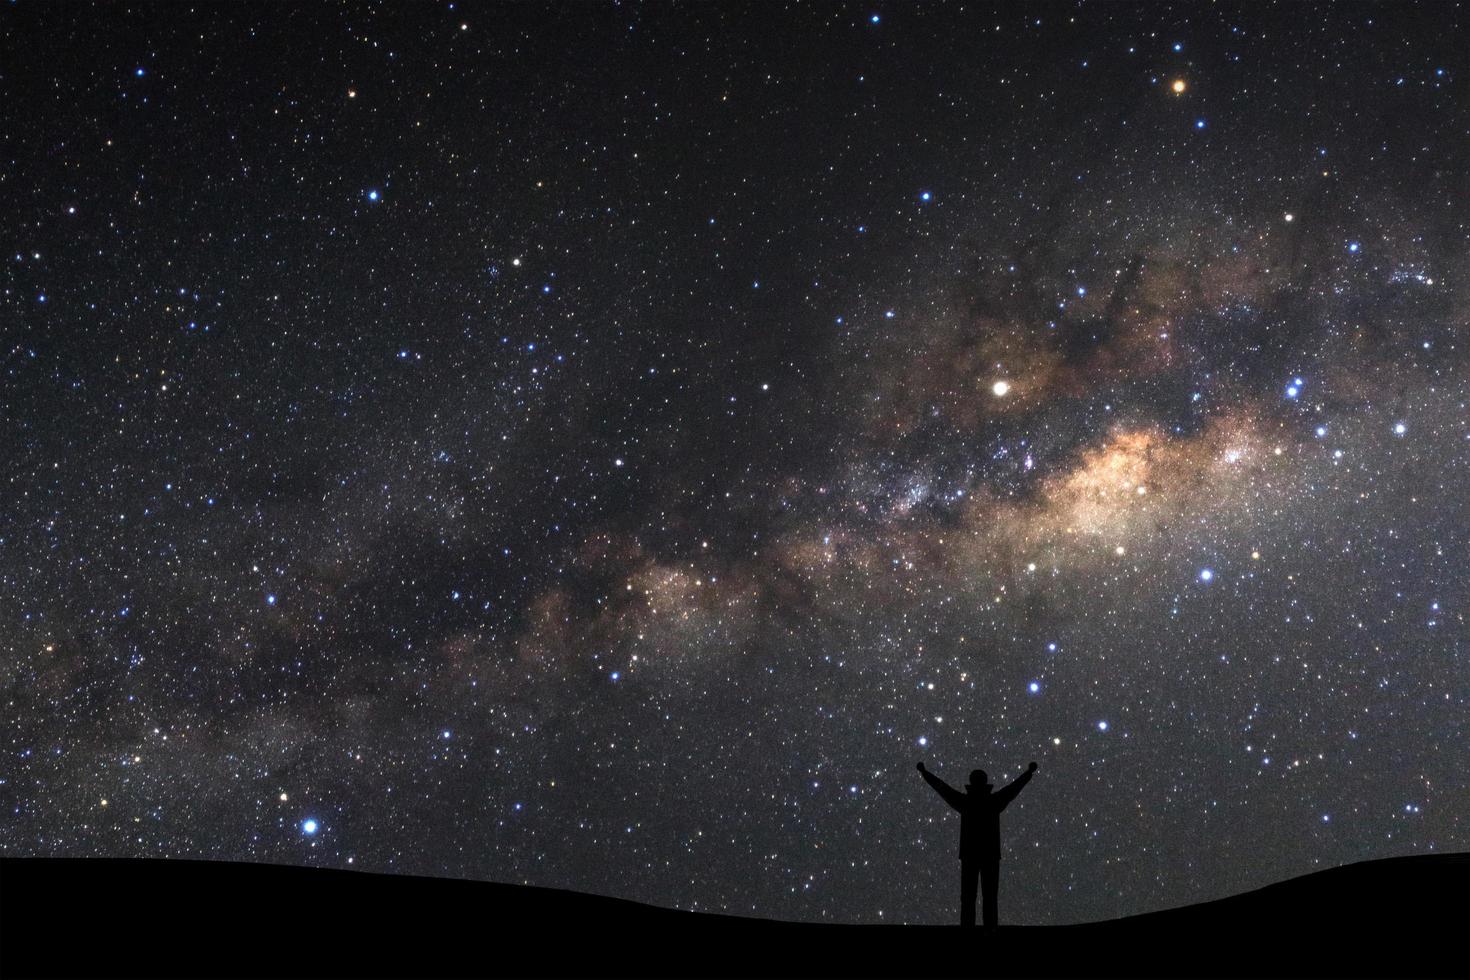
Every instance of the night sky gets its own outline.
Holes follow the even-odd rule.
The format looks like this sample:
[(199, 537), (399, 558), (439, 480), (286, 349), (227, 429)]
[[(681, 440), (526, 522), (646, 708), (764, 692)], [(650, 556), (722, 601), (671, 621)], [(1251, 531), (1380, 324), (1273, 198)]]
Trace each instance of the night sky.
[(1036, 759), (1041, 771), (1002, 819), (1001, 920), (1026, 925), (1090, 920), (1204, 901), (1353, 860), (1470, 848), (1470, 176), (1463, 5), (778, 5), (161, 4), (153, 7), (17, 2), (0, 10), (0, 854), (191, 857), (491, 879), (596, 892), (683, 908), (815, 921), (954, 922), (959, 820), (914, 772), (917, 759), (957, 786), (978, 766), (1003, 785)]

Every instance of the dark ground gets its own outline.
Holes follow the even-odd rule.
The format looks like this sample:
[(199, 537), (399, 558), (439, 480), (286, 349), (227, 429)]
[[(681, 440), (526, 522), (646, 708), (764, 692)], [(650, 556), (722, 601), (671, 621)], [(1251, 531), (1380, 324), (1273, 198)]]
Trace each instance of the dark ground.
[(952, 927), (803, 924), (681, 912), (577, 893), (500, 884), (281, 866), (181, 861), (7, 859), (0, 862), (0, 972), (5, 976), (675, 976), (699, 975), (866, 976), (1470, 976), (1470, 853), (1384, 859), (1328, 870), (1220, 901), (1106, 922), (1058, 927), (1002, 927), (993, 937)]

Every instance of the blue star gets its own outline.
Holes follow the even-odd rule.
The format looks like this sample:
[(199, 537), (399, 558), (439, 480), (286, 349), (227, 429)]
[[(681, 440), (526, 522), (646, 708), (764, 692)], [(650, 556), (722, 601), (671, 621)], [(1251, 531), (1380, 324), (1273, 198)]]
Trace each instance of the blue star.
[(375, 189), (372, 189), (367, 192), (367, 197), (370, 202), (376, 202), (380, 199), (380, 195), (379, 191)]
[(304, 835), (309, 836), (315, 835), (319, 828), (318, 821), (312, 818), (307, 818), (301, 825), (301, 829)]
[(875, 13), (870, 16), (869, 21), (873, 24), (879, 24), (881, 19), (879, 14)]
[(266, 597), (266, 601), (267, 605), (272, 606), (276, 605), (277, 599), (276, 595), (272, 594), (268, 594)]
[(144, 77), (145, 73), (145, 69), (143, 67), (139, 67), (135, 69), (135, 75), (138, 77)]
[(1109, 726), (1108, 722), (1105, 720), (1100, 720), (1097, 725), (1099, 731), (1107, 731)]
[(1038, 681), (1031, 681), (1028, 686), (1029, 693), (1035, 694), (1039, 693), (1040, 685)]
[(931, 200), (932, 196), (931, 192), (926, 190), (926, 191), (921, 192), (919, 196), (922, 201), (927, 202)]
[(1199, 580), (1203, 582), (1208, 583), (1212, 581), (1215, 575), (1214, 571), (1209, 568), (1204, 568), (1199, 573)]
[(1206, 120), (1203, 118), (1198, 118), (1195, 123), (1195, 128), (1201, 130), (1206, 127)]
[(1360, 249), (1360, 243), (1355, 241), (1348, 244), (1347, 249), (1350, 253), (1357, 253)]
[(1175, 42), (1173, 45), (1173, 51), (1177, 53), (1182, 51), (1182, 42)]

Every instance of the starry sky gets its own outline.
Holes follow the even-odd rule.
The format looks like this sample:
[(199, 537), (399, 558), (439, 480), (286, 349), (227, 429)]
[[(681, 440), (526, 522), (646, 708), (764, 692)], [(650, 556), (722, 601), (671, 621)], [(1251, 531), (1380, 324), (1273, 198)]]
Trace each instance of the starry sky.
[(1002, 920), (1035, 925), (1091, 920), (1204, 901), (1349, 861), (1470, 848), (1470, 638), (1470, 140), (1463, 4), (403, 4), (128, 6), (17, 2), (0, 11), (0, 474), (0, 854), (209, 858), (527, 882), (686, 908), (809, 921), (953, 922), (958, 904), (957, 819), (914, 771), (918, 759), (956, 786), (977, 766), (1003, 785), (1036, 759), (1041, 771), (1003, 817)]

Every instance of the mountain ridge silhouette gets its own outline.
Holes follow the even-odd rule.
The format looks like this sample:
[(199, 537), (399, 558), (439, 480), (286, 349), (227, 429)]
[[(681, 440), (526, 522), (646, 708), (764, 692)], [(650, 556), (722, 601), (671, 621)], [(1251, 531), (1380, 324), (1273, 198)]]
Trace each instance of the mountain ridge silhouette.
[(957, 926), (808, 923), (672, 909), (601, 895), (505, 883), (284, 865), (168, 859), (0, 858), (0, 973), (6, 976), (487, 976), (720, 976), (753, 975), (828, 976), (1470, 976), (1470, 852), (1387, 858), (1330, 868), (1215, 901), (1089, 923), (963, 931)]

